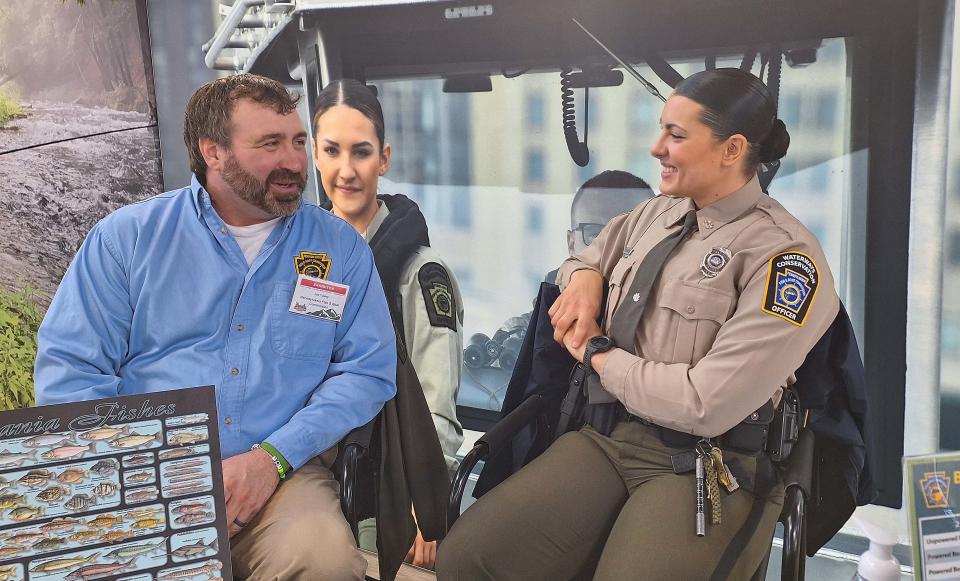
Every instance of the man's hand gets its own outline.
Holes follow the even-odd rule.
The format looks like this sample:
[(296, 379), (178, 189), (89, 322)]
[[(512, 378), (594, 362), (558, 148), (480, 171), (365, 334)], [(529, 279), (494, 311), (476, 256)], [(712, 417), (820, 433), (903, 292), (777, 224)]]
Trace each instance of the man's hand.
[(222, 462), (222, 471), (224, 484), (228, 529), (231, 537), (240, 532), (244, 528), (236, 523), (251, 523), (272, 495), (279, 483), (279, 474), (271, 456), (265, 450), (255, 449), (229, 458)]
[(603, 277), (597, 272), (587, 269), (575, 271), (571, 278), (570, 282), (549, 310), (554, 331), (554, 340), (566, 346), (567, 341), (573, 348), (580, 348), (591, 335), (587, 335), (591, 329), (596, 327), (596, 320), (599, 315), (604, 289)]
[(437, 541), (432, 541), (428, 542), (424, 540), (418, 527), (416, 537), (414, 543), (408, 552), (404, 561), (416, 566), (428, 569), (434, 569), (436, 559), (437, 545)]

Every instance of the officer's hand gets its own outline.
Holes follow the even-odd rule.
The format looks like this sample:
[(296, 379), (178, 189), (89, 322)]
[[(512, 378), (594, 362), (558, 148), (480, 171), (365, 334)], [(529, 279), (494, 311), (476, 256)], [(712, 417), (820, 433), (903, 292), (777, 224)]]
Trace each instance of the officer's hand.
[(416, 566), (428, 569), (434, 569), (436, 559), (437, 545), (437, 541), (425, 541), (418, 527), (416, 537), (414, 543), (409, 550), (404, 561)]
[(562, 344), (568, 351), (572, 357), (581, 362), (583, 362), (584, 355), (586, 346), (589, 339), (602, 334), (600, 328), (594, 320), (590, 320), (586, 333), (586, 340), (579, 345), (574, 345), (573, 342), (574, 331), (569, 331), (563, 338)]
[(583, 269), (575, 272), (572, 276), (570, 282), (555, 302), (549, 311), (554, 329), (554, 340), (563, 345), (568, 332), (573, 334), (566, 340), (575, 348), (581, 347), (589, 336), (588, 333), (592, 327), (596, 327), (596, 320), (599, 316), (604, 288), (603, 277), (597, 272), (587, 269)]
[(279, 474), (271, 456), (260, 448), (228, 458), (222, 462), (222, 472), (224, 485), (228, 528), (231, 537), (240, 532), (244, 528), (239, 524), (249, 524), (258, 514), (274, 492), (279, 482)]

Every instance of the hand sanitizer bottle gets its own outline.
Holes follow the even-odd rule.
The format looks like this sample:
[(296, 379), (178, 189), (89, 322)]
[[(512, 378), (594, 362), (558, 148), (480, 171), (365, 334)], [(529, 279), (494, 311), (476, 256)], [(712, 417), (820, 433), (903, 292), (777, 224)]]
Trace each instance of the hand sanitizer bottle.
[(870, 542), (868, 550), (862, 554), (859, 561), (857, 573), (853, 576), (852, 581), (901, 581), (900, 563), (893, 555), (893, 548), (897, 541), (896, 535), (875, 524), (854, 515), (853, 519), (856, 523), (866, 534)]

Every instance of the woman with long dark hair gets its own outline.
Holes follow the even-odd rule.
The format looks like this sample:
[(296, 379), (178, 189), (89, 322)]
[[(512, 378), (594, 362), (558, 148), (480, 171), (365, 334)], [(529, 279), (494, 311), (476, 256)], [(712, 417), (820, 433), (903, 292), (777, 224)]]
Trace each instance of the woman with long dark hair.
[[(463, 439), (462, 428), (456, 416), (456, 400), (462, 364), (463, 305), (456, 279), (441, 257), (430, 245), (426, 222), (416, 203), (401, 194), (378, 194), (378, 179), (389, 170), (391, 147), (385, 140), (384, 118), (378, 98), (363, 84), (351, 78), (333, 81), (319, 94), (314, 114), (314, 158), (323, 188), (329, 200), (328, 209), (351, 224), (370, 244), (395, 326), (415, 369), (450, 471), (456, 471), (456, 453)], [(407, 559), (417, 566), (433, 567), (437, 543), (424, 541), (419, 532)], [(360, 524), (361, 547), (375, 550), (374, 529), (370, 522)]]
[[(766, 87), (757, 77), (735, 68), (696, 73), (680, 83), (662, 108), (659, 134), (650, 153), (661, 161), (661, 194), (611, 221), (589, 247), (566, 261), (557, 274), (562, 293), (549, 311), (556, 338), (588, 371), (583, 429), (563, 435), (543, 454), (479, 500), (456, 523), (440, 550), (438, 568), (440, 580), (683, 579), (749, 579), (767, 552), (785, 494), (782, 479), (755, 427), (769, 421), (808, 352), (835, 319), (840, 304), (823, 251), (812, 233), (761, 188), (757, 175), (761, 163), (778, 160), (786, 154), (790, 138)], [(598, 325), (605, 294), (606, 308)]]

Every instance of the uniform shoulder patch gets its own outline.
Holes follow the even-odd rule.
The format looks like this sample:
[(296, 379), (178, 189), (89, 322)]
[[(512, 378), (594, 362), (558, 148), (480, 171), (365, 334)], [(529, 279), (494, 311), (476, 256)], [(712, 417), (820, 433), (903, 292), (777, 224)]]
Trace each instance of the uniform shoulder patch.
[(799, 252), (784, 252), (773, 257), (768, 264), (768, 274), (762, 309), (766, 313), (782, 318), (798, 326), (802, 326), (813, 302), (819, 285), (819, 273), (814, 260), (806, 254)]
[(435, 262), (430, 262), (423, 265), (418, 272), (418, 276), (431, 326), (437, 327), (446, 327), (454, 331), (457, 331), (457, 307), (452, 285), (449, 275), (443, 266)]

